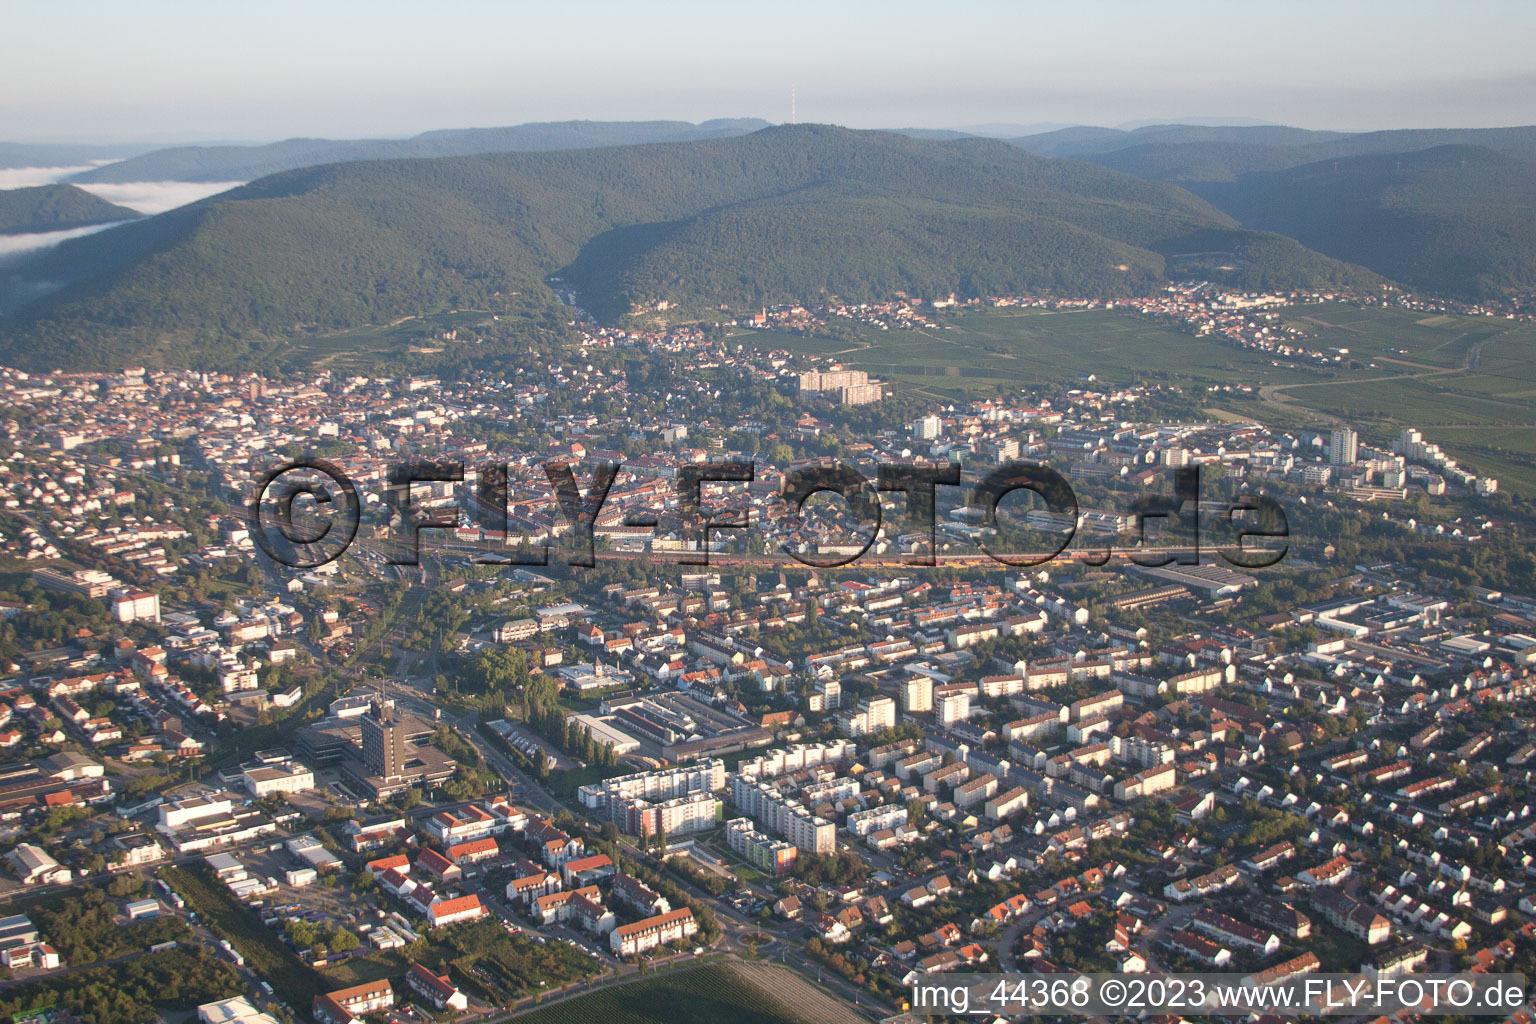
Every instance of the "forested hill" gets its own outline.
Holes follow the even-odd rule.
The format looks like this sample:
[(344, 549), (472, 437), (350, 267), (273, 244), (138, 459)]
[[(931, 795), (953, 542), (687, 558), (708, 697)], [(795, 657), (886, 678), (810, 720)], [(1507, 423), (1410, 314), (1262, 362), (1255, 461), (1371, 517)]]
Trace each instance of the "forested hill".
[(77, 187), (69, 185), (45, 185), (4, 190), (0, 190), (0, 235), (48, 232), (134, 219), (140, 216), (136, 211), (107, 202)]
[[(338, 164), (281, 173), (182, 209), (71, 241), (3, 271), (14, 312), (0, 323), (0, 363), (28, 366), (114, 367), (126, 362), (204, 366), (241, 366), (285, 336), (385, 323), (410, 315), (465, 307), (520, 315), (540, 324), (558, 323), (546, 277), (558, 273), (578, 288), (582, 303), (609, 316), (662, 300), (700, 309), (749, 308), (779, 298), (877, 298), (902, 290), (923, 295), (1054, 291), (1070, 295), (1143, 293), (1165, 280), (1166, 258), (1221, 242), (1247, 251), (1236, 272), (1282, 286), (1365, 281), (1366, 273), (1238, 229), (1233, 219), (1178, 186), (1141, 180), (1090, 164), (1044, 159), (991, 140), (926, 141), (890, 134), (798, 124), (719, 140), (613, 148)], [(17, 302), (61, 281), (65, 287), (15, 308)]]
[(204, 182), (246, 181), (282, 171), (337, 162), (421, 158), (502, 152), (556, 150), (719, 138), (743, 134), (765, 127), (767, 122), (750, 119), (718, 119), (700, 124), (677, 121), (623, 122), (572, 121), (522, 124), (517, 126), (433, 131), (403, 139), (338, 140), (299, 138), (261, 145), (186, 146), (161, 149), (73, 175), (71, 182), (191, 181)]
[(1149, 180), (1177, 183), (1204, 197), (1248, 228), (1283, 233), (1326, 255), (1363, 266), (1392, 279), (1440, 295), (1482, 301), (1503, 300), (1536, 290), (1536, 127), (1400, 130), (1354, 133), (1313, 132), (1281, 127), (1215, 127), (1160, 125), (1129, 132), (1102, 128), (1071, 128), (1012, 141), (1036, 154), (1076, 157)]
[(1249, 227), (1283, 233), (1333, 257), (1367, 266), (1385, 276), (1432, 292), (1485, 301), (1536, 292), (1536, 160), (1475, 146), (1445, 146), (1423, 151), (1328, 160), (1281, 170), (1240, 174), (1233, 181), (1191, 182), (1189, 186)]

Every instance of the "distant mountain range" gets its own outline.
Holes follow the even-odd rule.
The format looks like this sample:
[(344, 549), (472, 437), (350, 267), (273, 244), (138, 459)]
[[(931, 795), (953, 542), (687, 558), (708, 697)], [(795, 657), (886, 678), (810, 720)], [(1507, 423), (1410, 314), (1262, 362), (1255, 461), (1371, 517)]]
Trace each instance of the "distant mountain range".
[(96, 145), (78, 144), (39, 144), (0, 142), (0, 168), (51, 167), (71, 167), (99, 161), (119, 160), (148, 152), (159, 147), (149, 144)]
[(1214, 180), (1212, 154), (1220, 154), (1232, 162), (1226, 169), (1225, 177), (1250, 170), (1269, 170), (1343, 157), (1411, 152), (1447, 145), (1468, 145), (1526, 153), (1536, 152), (1536, 126), (1480, 129), (1417, 129), (1354, 133), (1316, 131), (1277, 125), (1227, 126), (1169, 124), (1148, 126), (1131, 130), (1090, 127), (1074, 127), (1011, 139), (1014, 144), (1040, 156), (1087, 158), (1141, 176), (1172, 180)]
[(661, 301), (705, 313), (834, 295), (853, 300), (884, 298), (899, 290), (920, 295), (1025, 293), (1128, 295), (1147, 293), (1167, 280), (1169, 262), (1222, 247), (1235, 258), (1214, 260), (1208, 272), (1244, 284), (1284, 287), (1370, 285), (1373, 275), (1311, 252), (1291, 240), (1253, 232), (1177, 185), (1146, 181), (1088, 163), (1048, 160), (996, 140), (926, 141), (893, 134), (798, 124), (740, 136), (669, 144), (396, 161), (359, 161), (284, 172), (178, 210), (67, 242), (14, 264), (4, 276), (14, 314), (0, 323), (0, 363), (110, 367), (128, 361), (205, 366), (247, 365), (282, 337), (390, 322), (402, 316), (458, 308), (488, 309), (545, 325), (562, 325), (546, 277), (559, 274), (594, 312), (611, 319)]
[(1281, 126), (1223, 126), (1164, 124), (1130, 129), (1077, 126), (1041, 133), (1031, 133), (1010, 140), (1016, 145), (1040, 156), (1085, 158), (1151, 144), (1225, 143), (1239, 145), (1301, 145), (1346, 137), (1343, 133), (1325, 132)]
[(190, 146), (160, 149), (74, 175), (67, 180), (84, 183), (117, 183), (151, 181), (225, 182), (250, 180), (287, 170), (329, 163), (469, 155), (498, 152), (556, 150), (709, 139), (744, 134), (768, 126), (761, 119), (724, 119), (695, 124), (677, 121), (629, 122), (574, 121), (524, 124), (508, 127), (433, 131), (402, 140), (362, 140), (292, 139), (264, 145)]
[[(70, 181), (116, 183), (147, 181), (246, 181), (280, 171), (337, 162), (582, 148), (727, 137), (757, 131), (770, 123), (753, 117), (693, 123), (678, 121), (628, 122), (575, 121), (531, 123), (512, 126), (431, 131), (410, 138), (346, 140), (299, 138), (264, 144), (160, 147), (140, 143), (115, 145), (25, 144), (0, 142), (0, 167), (55, 166), (114, 160), (112, 164), (75, 173)], [(1090, 158), (1136, 175), (1171, 180), (1219, 180), (1249, 170), (1271, 170), (1339, 157), (1415, 151), (1442, 145), (1479, 145), (1501, 150), (1536, 151), (1536, 128), (1398, 130), (1362, 133), (1320, 131), (1226, 119), (1235, 123), (1168, 123), (1112, 128), (1076, 125), (994, 123), (953, 129), (912, 127), (898, 131), (916, 138), (949, 139), (970, 136), (1007, 139), (1038, 156)]]
[[(9, 260), (0, 270), (0, 361), (29, 365), (112, 366), (124, 361), (243, 366), (295, 335), (332, 332), (453, 308), (492, 309), (558, 335), (564, 322), (547, 279), (557, 275), (590, 311), (610, 322), (662, 302), (702, 317), (779, 301), (1030, 292), (1114, 296), (1145, 293), (1172, 279), (1197, 277), (1249, 288), (1371, 288), (1384, 278), (1455, 298), (1496, 299), (1536, 291), (1536, 128), (1335, 133), (1268, 125), (1158, 125), (1128, 130), (1074, 127), (1006, 141), (936, 131), (862, 132), (823, 126), (722, 122), (571, 123), (431, 133), (399, 141), (291, 141), (270, 146), (163, 149), (87, 173), (125, 180), (180, 174), (223, 180), (294, 162), (329, 159), (330, 163), (286, 169), (193, 205)], [(115, 217), (120, 208), (90, 209), (80, 189), (17, 198), (16, 225), (29, 216)]]

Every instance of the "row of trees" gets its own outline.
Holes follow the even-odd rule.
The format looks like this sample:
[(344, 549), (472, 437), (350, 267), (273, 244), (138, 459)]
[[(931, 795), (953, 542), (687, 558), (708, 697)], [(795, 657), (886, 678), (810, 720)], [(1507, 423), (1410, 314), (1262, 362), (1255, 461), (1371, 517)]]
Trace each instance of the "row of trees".
[(600, 767), (613, 767), (617, 765), (617, 754), (612, 744), (595, 742), (589, 727), (579, 724), (568, 716), (558, 701), (558, 686), (554, 679), (539, 673), (531, 678), (522, 693), (522, 708), (524, 720), (538, 733), (572, 756), (588, 764)]
[(590, 728), (577, 722), (558, 707), (542, 707), (534, 709), (528, 723), (534, 730), (572, 756), (588, 764), (600, 767), (613, 767), (617, 765), (617, 755), (612, 744), (597, 742), (592, 735)]

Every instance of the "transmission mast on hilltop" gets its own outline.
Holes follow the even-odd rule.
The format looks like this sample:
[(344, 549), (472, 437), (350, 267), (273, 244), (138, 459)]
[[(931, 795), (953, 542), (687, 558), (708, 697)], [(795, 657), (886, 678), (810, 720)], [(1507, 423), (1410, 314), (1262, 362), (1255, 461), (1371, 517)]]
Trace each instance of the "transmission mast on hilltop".
[(790, 124), (796, 124), (796, 87), (792, 82), (791, 93), (791, 111)]

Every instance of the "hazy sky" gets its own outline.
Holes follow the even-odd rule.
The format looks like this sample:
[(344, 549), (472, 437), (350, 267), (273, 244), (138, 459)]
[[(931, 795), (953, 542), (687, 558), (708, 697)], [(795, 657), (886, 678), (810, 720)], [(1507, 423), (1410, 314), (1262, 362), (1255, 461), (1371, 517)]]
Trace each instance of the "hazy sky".
[(5, 2), (0, 21), (0, 141), (69, 141), (403, 135), (429, 129), (510, 124), (533, 120), (758, 117), (787, 121), (791, 83), (797, 87), (799, 119), (871, 127), (1067, 122), (1105, 124), (1185, 117), (1247, 117), (1320, 129), (1536, 124), (1536, 4), (1530, 0), (1259, 2), (904, 2), (645, 3), (641, 2), (389, 2), (154, 0)]

